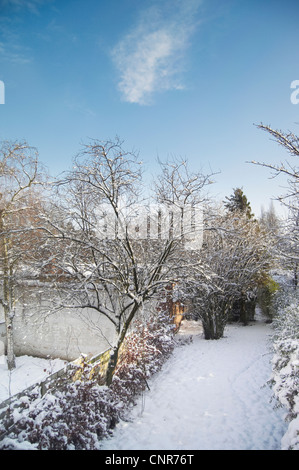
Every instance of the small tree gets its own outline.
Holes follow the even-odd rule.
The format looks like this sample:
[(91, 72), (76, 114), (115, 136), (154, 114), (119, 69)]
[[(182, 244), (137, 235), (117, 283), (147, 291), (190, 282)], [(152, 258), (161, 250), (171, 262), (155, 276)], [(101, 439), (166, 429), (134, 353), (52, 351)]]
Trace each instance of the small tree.
[(9, 369), (13, 369), (15, 365), (13, 330), (13, 323), (16, 299), (15, 294), (17, 282), (17, 270), (22, 271), (32, 256), (32, 244), (36, 239), (33, 234), (37, 216), (34, 206), (35, 201), (33, 187), (41, 182), (39, 171), (38, 154), (35, 148), (31, 147), (25, 142), (3, 142), (0, 151), (0, 179), (1, 183), (0, 204), (0, 253), (1, 287), (0, 303), (3, 307), (6, 327), (7, 349), (7, 363)]
[(271, 233), (275, 234), (275, 233), (279, 232), (280, 227), (281, 225), (281, 221), (277, 214), (276, 213), (274, 205), (272, 199), (271, 201), (268, 210), (265, 210), (263, 206), (262, 205), (261, 211), (261, 215), (259, 220), (261, 225), (267, 230)]
[(249, 201), (248, 201), (246, 196), (241, 188), (235, 188), (232, 196), (226, 198), (228, 202), (225, 203), (225, 207), (231, 212), (235, 213), (239, 213), (243, 215), (247, 215), (245, 216), (250, 219), (254, 216), (251, 211), (251, 207)]
[[(252, 221), (255, 223), (257, 222), (253, 219), (254, 215), (251, 210), (250, 202), (248, 200), (246, 196), (241, 188), (236, 188), (233, 193), (230, 197), (226, 197), (227, 202), (224, 203), (225, 208), (233, 215), (241, 218), (245, 218)], [(244, 325), (247, 325), (249, 319), (254, 316), (255, 306), (255, 295), (251, 295), (249, 300), (249, 293), (243, 292), (240, 297), (241, 298), (236, 299), (232, 307), (232, 318), (236, 318), (241, 319)]]
[(92, 309), (109, 321), (114, 328), (116, 339), (112, 347), (107, 372), (107, 385), (111, 384), (122, 344), (133, 321), (145, 302), (153, 298), (162, 286), (172, 281), (175, 272), (174, 266), (178, 259), (181, 239), (168, 231), (151, 238), (147, 226), (152, 223), (158, 224), (159, 218), (153, 221), (149, 219), (145, 203), (141, 198), (142, 181), (141, 164), (134, 152), (126, 152), (121, 141), (117, 139), (113, 142), (92, 140), (75, 159), (73, 169), (57, 184), (59, 204), (56, 211), (56, 217), (48, 221), (52, 226), (50, 238), (53, 243), (51, 261), (54, 275), (58, 281), (60, 275), (63, 282), (55, 283), (63, 296), (56, 308)]
[(212, 223), (205, 226), (204, 243), (197, 266), (193, 269), (192, 274), (186, 282), (186, 291), (193, 301), (195, 316), (202, 321), (205, 339), (218, 339), (222, 337), (227, 323), (230, 317), (230, 313), (235, 302), (241, 299), (248, 299), (248, 293), (253, 291), (259, 284), (265, 272), (269, 267), (269, 253), (266, 236), (260, 229), (258, 225), (245, 217), (237, 218), (233, 215), (218, 213), (209, 219)]

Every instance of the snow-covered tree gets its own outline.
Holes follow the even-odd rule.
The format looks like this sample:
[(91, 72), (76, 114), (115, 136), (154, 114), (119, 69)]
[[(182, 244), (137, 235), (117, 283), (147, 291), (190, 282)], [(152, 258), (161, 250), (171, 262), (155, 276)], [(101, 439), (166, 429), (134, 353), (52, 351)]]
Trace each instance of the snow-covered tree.
[(16, 286), (26, 264), (27, 270), (34, 256), (32, 248), (34, 245), (36, 252), (39, 241), (39, 236), (37, 228), (39, 224), (38, 201), (37, 194), (33, 188), (41, 184), (44, 178), (40, 171), (37, 149), (29, 146), (27, 142), (12, 142), (6, 141), (1, 144), (0, 155), (0, 179), (1, 183), (0, 202), (0, 259), (1, 285), (0, 304), (4, 311), (6, 327), (7, 351), (7, 363), (9, 369), (14, 369), (15, 363), (13, 332), (13, 321), (15, 313), (16, 293)]
[(279, 196), (278, 200), (289, 209), (293, 209), (298, 210), (299, 182), (299, 167), (297, 163), (297, 157), (299, 157), (299, 137), (290, 132), (287, 133), (280, 130), (276, 130), (268, 125), (261, 124), (256, 127), (266, 132), (272, 136), (276, 142), (288, 152), (291, 158), (277, 165), (270, 163), (252, 161), (252, 163), (268, 168), (275, 178), (276, 176), (283, 175), (287, 177), (287, 190), (285, 194)]
[(191, 171), (187, 158), (178, 157), (174, 157), (164, 162), (160, 161), (161, 173), (156, 179), (155, 188), (155, 196), (158, 202), (178, 207), (181, 209), (188, 205), (197, 206), (207, 200), (206, 187), (213, 183), (212, 177), (215, 173), (205, 174), (201, 171)]
[[(48, 258), (54, 278), (58, 281), (56, 285), (62, 295), (56, 308), (93, 309), (106, 318), (113, 326), (117, 337), (112, 347), (107, 373), (107, 384), (111, 383), (121, 347), (131, 324), (145, 302), (153, 298), (164, 284), (173, 282), (183, 247), (181, 234), (168, 224), (159, 228), (159, 213), (155, 221), (151, 218), (152, 214), (147, 212), (145, 202), (142, 198), (142, 180), (141, 163), (134, 152), (128, 152), (123, 149), (123, 143), (118, 138), (114, 141), (103, 142), (96, 140), (85, 146), (82, 152), (75, 158), (73, 168), (57, 186), (58, 191), (56, 217), (48, 222), (52, 224), (52, 233), (48, 242), (52, 247), (52, 259)], [(154, 237), (148, 229), (150, 224), (155, 224)]]
[(278, 215), (277, 215), (272, 199), (271, 201), (268, 209), (265, 209), (263, 205), (261, 208), (261, 215), (259, 219), (260, 225), (275, 236), (279, 231), (281, 227), (282, 222)]
[(299, 137), (291, 132), (284, 132), (280, 130), (276, 130), (269, 126), (261, 124), (256, 127), (268, 133), (281, 146), (286, 150), (290, 158), (284, 162), (277, 165), (270, 163), (252, 161), (252, 163), (268, 168), (274, 177), (283, 176), (287, 178), (286, 189), (286, 193), (276, 197), (288, 211), (288, 215), (282, 231), (278, 236), (278, 244), (279, 254), (294, 272), (294, 285), (297, 286), (298, 280), (298, 274), (299, 250), (298, 246), (299, 210), (299, 168), (298, 164), (299, 150)]
[(298, 394), (299, 376), (299, 325), (298, 290), (294, 290), (287, 276), (280, 276), (277, 279), (280, 285), (280, 289), (276, 296), (275, 303), (276, 313), (273, 324), (274, 329), (274, 333), (272, 337), (274, 355), (272, 359), (272, 375), (271, 379), (274, 396), (287, 412), (285, 420), (289, 423), (287, 431), (283, 437), (282, 442), (282, 450), (299, 450), (299, 398)]
[[(198, 259), (198, 264), (193, 270), (186, 284), (186, 290), (192, 298), (195, 316), (202, 321), (205, 339), (220, 339), (223, 335), (224, 329), (230, 317), (230, 313), (235, 302), (243, 299), (249, 303), (250, 296), (255, 290), (270, 266), (269, 249), (265, 232), (261, 231), (259, 225), (246, 217), (236, 217), (230, 213), (217, 213), (212, 217), (210, 211), (210, 216), (205, 225), (203, 248)], [(241, 317), (247, 312), (241, 312)]]

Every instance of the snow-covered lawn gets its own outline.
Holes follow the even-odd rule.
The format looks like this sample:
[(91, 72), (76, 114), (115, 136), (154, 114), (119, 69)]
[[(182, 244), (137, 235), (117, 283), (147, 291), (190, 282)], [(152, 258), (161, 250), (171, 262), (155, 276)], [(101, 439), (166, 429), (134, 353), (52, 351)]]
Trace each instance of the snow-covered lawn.
[(0, 402), (6, 400), (10, 396), (18, 393), (30, 386), (43, 380), (53, 373), (65, 366), (65, 361), (58, 359), (45, 359), (28, 356), (24, 356), (16, 357), (16, 368), (9, 372), (7, 368), (5, 355), (0, 356)]
[(224, 339), (205, 341), (200, 334), (193, 336), (193, 343), (178, 348), (160, 372), (149, 381), (150, 390), (141, 397), (128, 422), (121, 421), (117, 426), (113, 437), (104, 441), (102, 446), (103, 450), (169, 449), (182, 450), (186, 449), (203, 450), (227, 449), (234, 450), (272, 450), (281, 448), (281, 440), (288, 427), (284, 420), (285, 410), (274, 408), (275, 402), (271, 403), (272, 391), (265, 383), (271, 378), (271, 357), (269, 339), (272, 333), (271, 326), (262, 321), (257, 321), (249, 326), (231, 325), (226, 328)]

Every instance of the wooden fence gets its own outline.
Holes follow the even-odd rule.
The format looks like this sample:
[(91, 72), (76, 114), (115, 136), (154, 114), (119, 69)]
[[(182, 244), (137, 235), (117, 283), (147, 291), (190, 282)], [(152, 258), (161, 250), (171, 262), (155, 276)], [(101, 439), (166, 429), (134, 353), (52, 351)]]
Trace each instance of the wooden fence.
[[(20, 392), (12, 396), (0, 403), (0, 421), (4, 418), (6, 414), (16, 408), (20, 405), (20, 399), (36, 389), (39, 393), (41, 398), (49, 391), (57, 388), (59, 381), (68, 380), (76, 380), (80, 379), (85, 364), (89, 364), (92, 365), (91, 374), (97, 373), (99, 376), (104, 378), (110, 355), (110, 349), (108, 349), (90, 358), (83, 355), (76, 360), (69, 363), (61, 369), (50, 375), (45, 379), (32, 385)], [(69, 373), (73, 370), (73, 374)]]

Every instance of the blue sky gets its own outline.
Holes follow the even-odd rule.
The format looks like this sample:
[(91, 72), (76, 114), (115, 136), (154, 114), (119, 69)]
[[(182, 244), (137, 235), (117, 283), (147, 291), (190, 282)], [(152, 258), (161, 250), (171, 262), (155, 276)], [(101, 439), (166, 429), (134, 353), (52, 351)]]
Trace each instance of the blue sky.
[(139, 150), (149, 178), (158, 171), (157, 157), (164, 160), (172, 156), (186, 157), (193, 171), (218, 172), (209, 192), (220, 200), (230, 195), (235, 187), (242, 187), (257, 215), (262, 204), (267, 210), (271, 198), (283, 193), (284, 179), (269, 179), (269, 171), (245, 162), (254, 160), (278, 163), (288, 156), (263, 132), (253, 125), (262, 122), (276, 128), (299, 134), (299, 104), (291, 103), (291, 83), (299, 78), (299, 2), (295, 0), (62, 0), (0, 0), (0, 80), (5, 84), (5, 103), (0, 105), (0, 140), (25, 139), (39, 150), (41, 162), (45, 162), (53, 176), (71, 167), (72, 158), (90, 138), (113, 139), (116, 135), (123, 139), (125, 148)]

